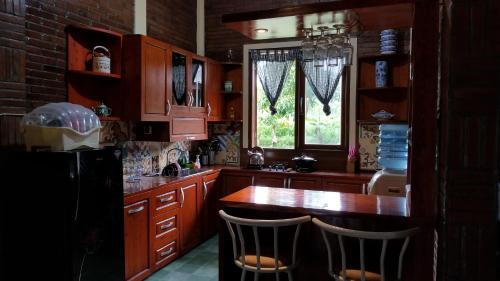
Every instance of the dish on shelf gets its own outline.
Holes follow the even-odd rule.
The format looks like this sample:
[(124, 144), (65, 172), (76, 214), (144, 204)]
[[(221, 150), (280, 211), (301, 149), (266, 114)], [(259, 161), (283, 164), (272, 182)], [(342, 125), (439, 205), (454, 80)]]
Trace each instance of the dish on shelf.
[(378, 112), (370, 115), (373, 117), (378, 120), (382, 121), (384, 120), (388, 120), (394, 117), (396, 115), (391, 113), (390, 113), (384, 110), (381, 110)]

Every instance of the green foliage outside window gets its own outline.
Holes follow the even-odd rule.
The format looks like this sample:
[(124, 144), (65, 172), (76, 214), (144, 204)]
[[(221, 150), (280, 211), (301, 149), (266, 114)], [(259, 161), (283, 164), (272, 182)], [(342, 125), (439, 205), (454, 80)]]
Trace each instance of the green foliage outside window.
[[(272, 116), (269, 109), (270, 104), (262, 88), (262, 86), (258, 78), (256, 79), (257, 99), (257, 145), (266, 148), (287, 149), (291, 149), (295, 148), (295, 125), (296, 93), (296, 83), (295, 79), (296, 65), (294, 64), (291, 68), (280, 97), (276, 105), (277, 113)], [(342, 86), (340, 82), (337, 88), (334, 97), (330, 103), (331, 110), (331, 114), (327, 117), (323, 111), (323, 106), (315, 96), (306, 81), (305, 94), (305, 144), (326, 145), (340, 145), (341, 141), (341, 92)]]

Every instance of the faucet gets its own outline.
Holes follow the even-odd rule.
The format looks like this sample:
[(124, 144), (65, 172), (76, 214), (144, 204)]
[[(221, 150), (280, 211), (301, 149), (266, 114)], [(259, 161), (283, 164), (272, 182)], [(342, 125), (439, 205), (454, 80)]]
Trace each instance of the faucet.
[(170, 164), (170, 157), (169, 159), (170, 152), (175, 151), (173, 150), (180, 152), (180, 154), (179, 158), (182, 157), (184, 157), (185, 153), (185, 151), (180, 150), (182, 149), (177, 148), (173, 148), (167, 151), (167, 165)]

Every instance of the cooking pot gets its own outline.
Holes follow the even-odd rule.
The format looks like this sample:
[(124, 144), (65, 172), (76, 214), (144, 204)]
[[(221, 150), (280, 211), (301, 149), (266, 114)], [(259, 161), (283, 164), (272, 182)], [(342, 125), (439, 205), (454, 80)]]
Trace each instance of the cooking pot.
[(292, 158), (295, 164), (295, 170), (298, 172), (312, 172), (315, 170), (314, 165), (317, 161), (317, 160), (309, 156), (303, 155), (300, 156)]

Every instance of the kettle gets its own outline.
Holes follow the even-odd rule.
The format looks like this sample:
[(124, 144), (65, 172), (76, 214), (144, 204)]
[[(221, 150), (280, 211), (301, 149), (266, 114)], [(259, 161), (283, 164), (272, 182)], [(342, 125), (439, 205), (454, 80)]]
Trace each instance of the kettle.
[(263, 148), (257, 146), (247, 150), (249, 151), (247, 152), (249, 157), (248, 168), (257, 169), (261, 169), (264, 165), (264, 152)]

